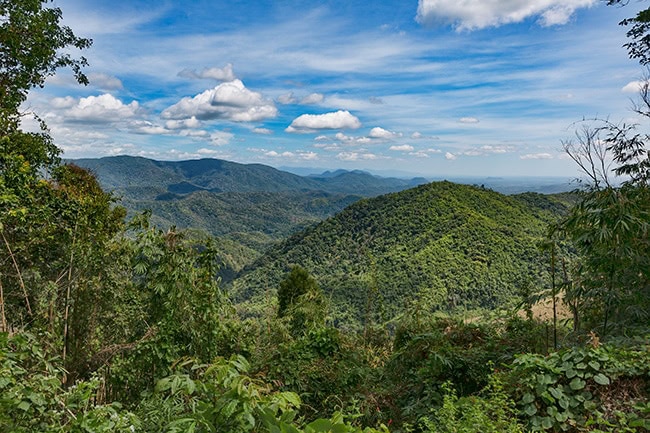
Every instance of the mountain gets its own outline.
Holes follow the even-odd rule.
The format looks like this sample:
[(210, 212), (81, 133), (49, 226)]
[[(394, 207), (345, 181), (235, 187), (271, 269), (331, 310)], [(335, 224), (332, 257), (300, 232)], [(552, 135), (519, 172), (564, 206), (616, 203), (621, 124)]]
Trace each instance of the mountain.
[[(321, 191), (333, 194), (348, 193), (352, 192), (356, 195), (367, 196), (396, 191), (413, 186), (414, 182), (423, 182), (423, 179), (410, 180), (378, 177), (366, 172), (342, 170), (322, 176), (301, 176), (283, 171), (261, 164), (243, 164), (217, 159), (205, 159), (181, 161), (157, 161), (139, 157), (124, 156), (93, 159), (78, 159), (70, 162), (89, 169), (96, 174), (104, 188), (120, 192), (133, 198), (156, 198), (151, 194), (158, 193), (189, 194), (196, 191), (223, 192), (273, 192), (296, 191)], [(353, 181), (355, 186), (347, 185)]]
[(370, 315), (388, 320), (417, 304), (417, 310), (428, 311), (462, 308), (493, 308), (506, 304), (526, 284), (543, 285), (548, 261), (537, 245), (544, 237), (548, 223), (567, 210), (563, 199), (531, 193), (518, 196), (507, 196), (483, 188), (444, 182), (432, 183), (396, 193), (358, 201), (336, 215), (298, 233), (271, 248), (244, 271), (232, 284), (232, 290), (239, 299), (255, 303), (256, 297), (267, 296), (268, 289), (275, 289), (292, 265), (302, 265), (314, 276), (332, 302), (336, 320), (349, 323)]
[(120, 196), (121, 202), (131, 213), (147, 209), (152, 211), (152, 221), (161, 227), (200, 228), (216, 236), (226, 235), (244, 242), (249, 247), (259, 251), (272, 241), (285, 237), (298, 230), (332, 215), (361, 198), (405, 189), (425, 179), (409, 180), (377, 177), (365, 172), (342, 171), (323, 177), (303, 177), (260, 164), (242, 164), (216, 159), (206, 159), (182, 161), (157, 161), (139, 157), (119, 156), (96, 159), (78, 159), (71, 162), (91, 170), (98, 178), (102, 186)]

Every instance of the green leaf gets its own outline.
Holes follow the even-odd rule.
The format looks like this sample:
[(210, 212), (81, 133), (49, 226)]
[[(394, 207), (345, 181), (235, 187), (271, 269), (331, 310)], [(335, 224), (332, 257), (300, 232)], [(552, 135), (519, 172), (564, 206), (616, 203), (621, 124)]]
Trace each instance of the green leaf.
[(17, 408), (26, 412), (30, 409), (31, 405), (30, 403), (26, 401), (22, 401), (22, 402), (18, 404)]
[(533, 402), (535, 399), (534, 395), (530, 393), (525, 393), (522, 398), (521, 402), (524, 404), (528, 404)]
[(524, 409), (524, 414), (525, 412), (528, 416), (532, 416), (536, 414), (537, 412), (537, 407), (533, 404), (528, 404)]
[(606, 376), (601, 373), (599, 373), (593, 377), (594, 381), (600, 385), (610, 385), (610, 379)]
[(582, 389), (586, 386), (586, 382), (585, 381), (581, 379), (576, 377), (571, 381), (569, 385), (571, 389), (575, 391), (578, 390)]

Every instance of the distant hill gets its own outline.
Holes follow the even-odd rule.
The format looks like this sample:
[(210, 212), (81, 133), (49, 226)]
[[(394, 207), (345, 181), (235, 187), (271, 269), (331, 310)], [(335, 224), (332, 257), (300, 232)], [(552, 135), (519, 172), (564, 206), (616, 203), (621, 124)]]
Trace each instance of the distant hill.
[(293, 264), (301, 265), (311, 272), (332, 301), (338, 320), (348, 322), (370, 315), (386, 318), (394, 317), (416, 302), (424, 311), (482, 307), (491, 308), (505, 304), (525, 284), (543, 285), (547, 261), (537, 245), (545, 233), (548, 222), (567, 210), (564, 202), (553, 197), (530, 193), (519, 196), (506, 196), (490, 190), (447, 182), (436, 182), (400, 192), (358, 201), (336, 215), (291, 237), (285, 241), (272, 247), (233, 282), (233, 290), (240, 299), (255, 300), (255, 296), (266, 296), (267, 289), (274, 289)]
[(95, 159), (78, 159), (70, 162), (89, 169), (97, 175), (103, 187), (136, 199), (154, 198), (163, 193), (188, 194), (198, 191), (220, 192), (258, 192), (321, 191), (333, 194), (352, 193), (358, 196), (370, 196), (404, 189), (426, 180), (421, 178), (413, 180), (377, 177), (366, 172), (342, 170), (322, 176), (301, 176), (283, 171), (261, 164), (243, 164), (217, 159), (205, 159), (181, 161), (157, 161), (139, 157), (127, 156), (118, 156)]
[(131, 212), (151, 210), (153, 223), (163, 227), (198, 228), (217, 236), (226, 236), (244, 243), (248, 247), (260, 252), (270, 242), (280, 239), (336, 213), (361, 198), (402, 190), (427, 180), (421, 179), (410, 180), (378, 177), (362, 171), (342, 171), (323, 177), (303, 177), (260, 164), (242, 164), (216, 159), (206, 159), (182, 161), (157, 161), (140, 157), (118, 156), (95, 159), (79, 159), (70, 162), (89, 169), (96, 174), (103, 187), (116, 193), (121, 199), (121, 203)]

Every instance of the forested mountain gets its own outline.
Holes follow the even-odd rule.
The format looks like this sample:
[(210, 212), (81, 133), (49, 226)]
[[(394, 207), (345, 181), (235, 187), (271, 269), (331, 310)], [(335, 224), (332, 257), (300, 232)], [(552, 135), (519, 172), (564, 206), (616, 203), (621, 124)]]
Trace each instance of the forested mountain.
[(121, 202), (131, 213), (147, 210), (152, 210), (152, 221), (160, 227), (198, 228), (216, 236), (226, 235), (243, 243), (248, 247), (260, 252), (271, 241), (278, 240), (336, 213), (361, 198), (405, 189), (427, 181), (421, 178), (412, 179), (382, 178), (360, 171), (350, 172), (343, 170), (316, 177), (303, 177), (260, 164), (242, 164), (216, 159), (208, 159), (181, 161), (156, 161), (140, 157), (119, 156), (96, 159), (73, 160), (74, 164), (88, 169), (96, 175), (103, 187), (119, 196)]
[(286, 172), (261, 164), (243, 164), (217, 159), (208, 159), (177, 161), (157, 161), (139, 157), (127, 156), (118, 156), (95, 159), (79, 159), (72, 161), (77, 165), (89, 169), (97, 175), (103, 187), (116, 191), (132, 198), (143, 199), (156, 198), (163, 193), (186, 194), (197, 191), (224, 192), (270, 192), (293, 191), (322, 191), (330, 193), (352, 193), (356, 195), (368, 196), (397, 191), (426, 182), (425, 179), (418, 178), (410, 180), (394, 178), (381, 178), (362, 171), (341, 171), (328, 176), (304, 177)]
[(543, 286), (548, 261), (538, 246), (546, 233), (548, 223), (567, 210), (566, 204), (554, 197), (530, 193), (518, 196), (505, 196), (490, 190), (447, 182), (436, 182), (404, 191), (357, 202), (335, 216), (301, 232), (269, 250), (233, 283), (235, 291), (241, 299), (253, 298), (278, 285), (279, 280), (294, 264), (306, 268), (316, 279), (332, 301), (338, 317), (346, 320), (363, 317), (370, 314), (390, 319), (415, 303), (423, 310), (486, 307), (505, 305), (519, 289), (528, 284)]

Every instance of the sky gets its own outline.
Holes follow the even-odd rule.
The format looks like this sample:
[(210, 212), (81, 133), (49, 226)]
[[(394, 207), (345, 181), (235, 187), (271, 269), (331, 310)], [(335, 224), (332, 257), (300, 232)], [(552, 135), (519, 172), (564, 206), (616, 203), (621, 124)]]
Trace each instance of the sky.
[(47, 123), (65, 158), (99, 157), (126, 154), (161, 160), (216, 158), (281, 167), (341, 168), (435, 176), (577, 176), (575, 164), (562, 152), (562, 143), (573, 138), (583, 119), (604, 118), (614, 121), (637, 122), (631, 108), (646, 70), (626, 56), (625, 31), (617, 22), (632, 15), (645, 4), (631, 3), (624, 7), (608, 7), (603, 0), (401, 0), (364, 2), (345, 0), (190, 0), (54, 0), (53, 5), (62, 9), (64, 22), (79, 36), (93, 38), (93, 46), (80, 54), (88, 58), (90, 86), (79, 86), (64, 69), (30, 94), (23, 110), (38, 113)]

